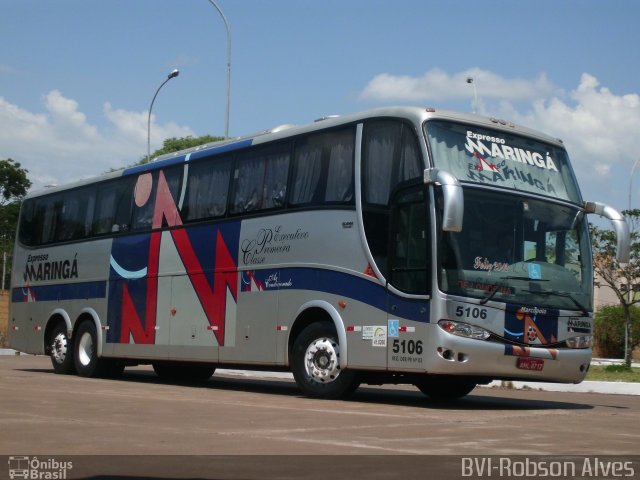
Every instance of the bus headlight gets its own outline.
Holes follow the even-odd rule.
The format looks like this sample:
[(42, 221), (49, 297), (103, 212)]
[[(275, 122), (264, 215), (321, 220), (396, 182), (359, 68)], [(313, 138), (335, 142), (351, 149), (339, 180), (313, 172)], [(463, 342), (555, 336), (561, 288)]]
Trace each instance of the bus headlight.
[(458, 336), (482, 340), (488, 339), (491, 333), (480, 327), (461, 322), (456, 322), (449, 320), (439, 320), (438, 325), (445, 331)]
[(590, 335), (583, 335), (585, 336), (580, 336), (569, 338), (565, 340), (567, 347), (573, 349), (580, 349), (591, 348), (593, 345), (593, 337)]

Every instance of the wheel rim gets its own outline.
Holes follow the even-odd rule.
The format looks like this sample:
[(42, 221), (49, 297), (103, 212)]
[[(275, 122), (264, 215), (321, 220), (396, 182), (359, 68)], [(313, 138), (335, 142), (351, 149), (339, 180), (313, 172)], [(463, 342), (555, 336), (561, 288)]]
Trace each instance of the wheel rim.
[(307, 349), (305, 355), (305, 369), (307, 374), (316, 381), (322, 383), (329, 383), (335, 381), (340, 373), (339, 360), (339, 347), (337, 343), (327, 338), (322, 338), (312, 342)]
[(54, 337), (51, 350), (52, 359), (53, 358), (57, 364), (63, 364), (65, 360), (67, 355), (68, 341), (66, 335), (61, 332)]
[(94, 344), (93, 339), (90, 333), (86, 332), (80, 337), (78, 348), (78, 359), (83, 366), (88, 366), (90, 363), (94, 355)]

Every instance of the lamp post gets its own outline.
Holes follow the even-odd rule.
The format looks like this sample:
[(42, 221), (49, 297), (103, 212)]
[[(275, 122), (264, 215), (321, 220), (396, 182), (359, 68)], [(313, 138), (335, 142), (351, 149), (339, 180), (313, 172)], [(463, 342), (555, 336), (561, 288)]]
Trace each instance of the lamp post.
[(473, 113), (476, 114), (477, 112), (477, 91), (475, 82), (473, 77), (467, 77), (467, 83), (473, 85), (474, 97), (474, 104)]
[[(629, 341), (631, 325), (630, 319), (626, 318), (625, 321), (625, 330), (624, 349), (624, 353), (625, 363), (630, 366), (631, 355)], [(634, 163), (631, 170), (630, 175), (629, 183), (628, 202), (628, 211), (631, 211), (632, 207), (632, 191), (633, 177), (634, 173), (640, 162), (640, 157)], [(634, 296), (631, 278), (628, 278), (628, 300), (630, 304), (633, 300)]]
[(173, 78), (177, 77), (179, 74), (179, 70), (174, 68), (168, 75), (166, 80), (160, 85), (155, 93), (151, 102), (148, 114), (148, 133), (147, 144), (148, 150), (147, 157), (147, 161), (150, 161), (150, 125), (152, 108), (156, 98), (160, 90), (167, 82)]
[(223, 12), (214, 0), (208, 0), (216, 9), (222, 18), (226, 29), (227, 35), (227, 82), (226, 105), (225, 130), (225, 138), (229, 138), (229, 122), (230, 100), (230, 87), (231, 65), (231, 34), (229, 25), (226, 17)]

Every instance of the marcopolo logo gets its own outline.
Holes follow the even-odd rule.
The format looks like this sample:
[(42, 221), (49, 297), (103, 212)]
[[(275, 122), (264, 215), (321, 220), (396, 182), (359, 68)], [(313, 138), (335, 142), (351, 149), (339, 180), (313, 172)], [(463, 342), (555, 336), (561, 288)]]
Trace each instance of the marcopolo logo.
[(43, 458), (24, 456), (10, 456), (8, 459), (8, 471), (10, 479), (56, 480), (63, 480), (68, 478), (68, 471), (73, 468), (73, 462), (69, 461), (60, 461), (53, 458)]

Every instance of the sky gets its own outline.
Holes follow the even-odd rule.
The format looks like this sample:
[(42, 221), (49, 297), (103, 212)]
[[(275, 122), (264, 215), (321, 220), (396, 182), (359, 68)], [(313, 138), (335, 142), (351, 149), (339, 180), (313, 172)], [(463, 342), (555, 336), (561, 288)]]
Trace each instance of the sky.
[[(630, 174), (640, 155), (640, 28), (640, 3), (636, 0), (392, 0), (216, 0), (228, 20), (231, 32), (230, 136), (240, 136), (285, 124), (305, 124), (326, 115), (347, 114), (381, 106), (400, 105), (433, 106), (503, 118), (544, 132), (565, 141), (585, 199), (609, 204), (620, 210), (640, 207), (640, 167)], [(164, 138), (224, 134), (226, 101), (227, 35), (221, 16), (208, 0), (0, 0), (0, 159), (12, 158), (26, 168), (35, 188), (77, 180), (135, 163), (147, 154), (147, 114), (155, 91), (175, 67), (181, 72), (161, 89), (152, 108), (151, 151), (161, 146)], [(471, 87), (466, 77), (474, 77), (478, 102)]]

